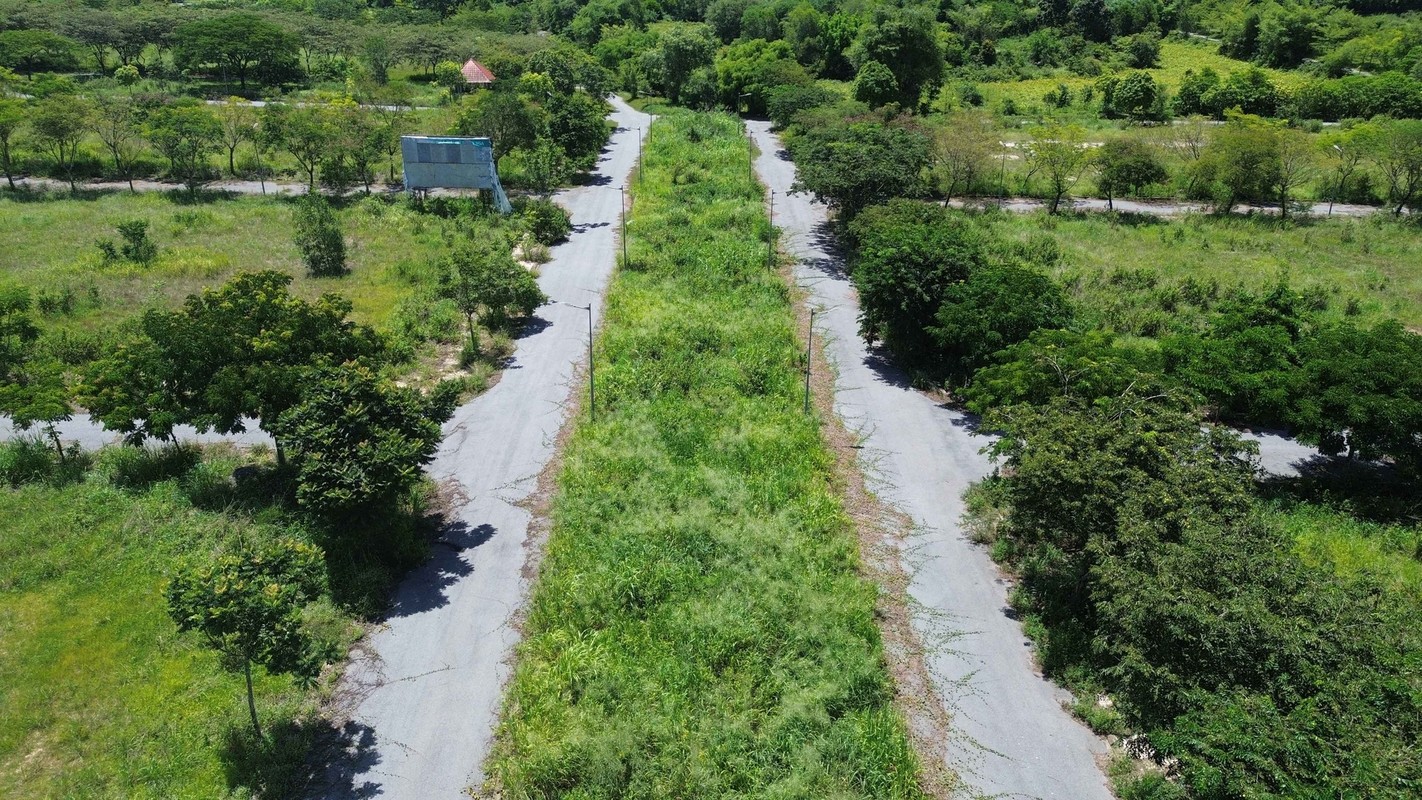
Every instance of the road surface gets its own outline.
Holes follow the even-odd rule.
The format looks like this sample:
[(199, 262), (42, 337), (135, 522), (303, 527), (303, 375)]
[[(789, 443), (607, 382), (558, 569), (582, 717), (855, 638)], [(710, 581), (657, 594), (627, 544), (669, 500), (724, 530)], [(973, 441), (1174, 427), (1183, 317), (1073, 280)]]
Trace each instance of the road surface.
[(541, 309), (495, 387), (460, 408), (445, 427), (446, 439), (428, 471), (436, 481), (455, 481), (467, 499), (435, 548), (435, 557), (403, 582), (385, 623), (363, 645), (372, 655), (354, 659), (342, 685), (356, 700), (344, 732), (349, 749), (328, 768), (331, 782), (320, 795), (330, 798), (377, 797), (393, 800), (438, 800), (458, 797), (465, 788), (482, 781), (481, 765), (488, 752), (517, 633), (510, 623), (527, 590), (523, 572), (531, 515), (521, 504), (535, 492), (537, 478), (551, 458), (574, 390), (574, 370), (586, 352), (589, 311), (560, 304), (591, 305), (596, 316), (614, 264), (622, 186), (638, 156), (637, 130), (647, 131), (649, 117), (614, 99), (616, 130), (598, 165), (594, 184), (560, 192), (556, 199), (571, 212), (575, 233), (541, 269), (540, 285), (553, 302)]
[(762, 180), (774, 193), (775, 224), (783, 230), (782, 244), (796, 257), (795, 279), (825, 311), (816, 315), (816, 335), (824, 337), (826, 355), (837, 370), (834, 407), (851, 432), (862, 438), (861, 464), (877, 497), (911, 518), (919, 531), (904, 555), (913, 599), (930, 613), (916, 615), (915, 628), (928, 647), (930, 671), (951, 716), (954, 735), (948, 744), (949, 764), (975, 793), (1009, 797), (1072, 800), (1110, 800), (1111, 795), (1096, 759), (1107, 747), (1061, 707), (1065, 693), (1039, 675), (1021, 625), (1007, 615), (1006, 585), (986, 552), (969, 541), (960, 525), (963, 491), (993, 469), (981, 450), (988, 441), (972, 435), (973, 423), (962, 413), (944, 408), (910, 387), (906, 378), (859, 338), (857, 298), (833, 246), (824, 207), (807, 194), (789, 195), (796, 171), (766, 122), (749, 121), (748, 128), (761, 153), (755, 163)]
[[(774, 192), (774, 224), (783, 231), (782, 243), (797, 260), (794, 276), (817, 308), (816, 331), (835, 370), (835, 410), (862, 442), (861, 461), (875, 495), (913, 520), (918, 532), (904, 554), (913, 600), (925, 610), (914, 622), (930, 653), (930, 671), (951, 716), (956, 737), (948, 743), (949, 764), (968, 784), (967, 794), (1050, 800), (1109, 800), (1111, 795), (1097, 761), (1107, 747), (1061, 707), (1068, 694), (1039, 675), (1020, 625), (1007, 614), (1007, 586), (985, 550), (969, 541), (961, 525), (963, 491), (993, 470), (982, 450), (992, 439), (974, 435), (974, 421), (966, 414), (944, 406), (916, 391), (880, 350), (868, 348), (858, 334), (858, 300), (835, 247), (824, 209), (807, 193), (789, 195), (796, 169), (765, 122), (749, 121), (747, 127), (760, 152), (755, 166), (763, 182)], [(1300, 466), (1320, 457), (1317, 451), (1275, 432), (1241, 432), (1261, 445), (1260, 467), (1276, 475), (1297, 475)]]

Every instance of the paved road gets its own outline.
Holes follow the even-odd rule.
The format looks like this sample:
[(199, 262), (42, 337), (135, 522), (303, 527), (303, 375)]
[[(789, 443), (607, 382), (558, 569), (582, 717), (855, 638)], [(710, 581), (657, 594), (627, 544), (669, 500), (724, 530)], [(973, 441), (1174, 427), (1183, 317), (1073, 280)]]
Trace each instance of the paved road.
[[(963, 491), (993, 470), (982, 450), (992, 439), (973, 435), (974, 420), (911, 389), (906, 377), (858, 337), (858, 299), (836, 253), (824, 210), (809, 194), (789, 195), (796, 170), (765, 122), (750, 121), (747, 127), (761, 153), (755, 164), (761, 178), (774, 193), (775, 224), (783, 230), (782, 244), (798, 259), (794, 277), (823, 312), (816, 315), (816, 330), (836, 371), (835, 411), (862, 440), (861, 463), (877, 496), (912, 518), (919, 532), (905, 552), (913, 599), (927, 611), (914, 622), (930, 651), (930, 670), (951, 715), (956, 736), (948, 745), (949, 763), (969, 785), (969, 792), (1003, 797), (1072, 800), (1108, 800), (1111, 796), (1096, 759), (1106, 751), (1104, 744), (1061, 707), (1068, 695), (1038, 674), (1022, 627), (1007, 615), (1007, 587), (984, 549), (969, 542), (961, 526)], [(1261, 467), (1275, 475), (1291, 475), (1319, 453), (1277, 432), (1244, 433), (1261, 445)]]
[(509, 623), (525, 595), (524, 565), (531, 513), (519, 505), (535, 491), (536, 478), (551, 458), (574, 385), (575, 366), (585, 354), (588, 312), (557, 303), (592, 304), (595, 315), (613, 268), (621, 203), (619, 190), (633, 166), (638, 152), (635, 128), (647, 131), (649, 118), (614, 99), (617, 130), (596, 169), (601, 183), (560, 192), (556, 199), (571, 212), (576, 231), (569, 242), (553, 249), (553, 259), (542, 267), (540, 285), (554, 303), (542, 308), (497, 385), (460, 409), (445, 427), (445, 440), (429, 471), (433, 479), (456, 481), (468, 499), (435, 548), (435, 558), (404, 581), (385, 624), (365, 643), (373, 655), (353, 661), (345, 685), (358, 699), (345, 733), (350, 744), (345, 758), (330, 767), (334, 785), (324, 796), (433, 800), (458, 797), (465, 788), (482, 781), (481, 764), (487, 754), (517, 633)]
[(1111, 795), (1096, 760), (1106, 746), (1060, 706), (1066, 694), (1038, 674), (1020, 624), (1006, 615), (1006, 586), (986, 552), (969, 541), (960, 526), (963, 491), (993, 468), (981, 451), (988, 441), (972, 435), (972, 422), (964, 414), (944, 408), (910, 388), (906, 378), (859, 338), (857, 298), (832, 245), (824, 208), (806, 194), (788, 195), (796, 172), (766, 122), (747, 123), (761, 154), (755, 164), (763, 180), (775, 193), (775, 224), (784, 230), (784, 245), (798, 258), (795, 279), (810, 292), (812, 304), (828, 309), (816, 317), (817, 335), (825, 337), (827, 355), (837, 370), (835, 408), (851, 431), (862, 437), (861, 463), (877, 496), (913, 519), (920, 532), (905, 554), (913, 598), (927, 610), (914, 623), (930, 649), (930, 670), (952, 716), (955, 737), (948, 743), (949, 764), (975, 792), (1018, 798), (1109, 800)]
[[(1191, 214), (1211, 214), (1213, 209), (1210, 205), (1202, 203), (1123, 199), (1118, 197), (1114, 202), (1114, 211), (1156, 217), (1176, 217)], [(990, 196), (951, 200), (950, 205), (957, 207), (974, 207), (997, 206), (1014, 213), (1030, 213), (1046, 210), (1049, 203), (1040, 199), (1024, 197), (1009, 197), (1004, 201)], [(1306, 215), (1311, 218), (1332, 217), (1362, 218), (1387, 211), (1381, 207), (1357, 204), (1334, 204), (1330, 215), (1328, 202), (1311, 204)], [(1062, 211), (1091, 212), (1108, 212), (1108, 202), (1102, 198), (1073, 198), (1063, 203)], [(1250, 213), (1271, 216), (1278, 216), (1278, 205), (1260, 205), (1240, 204), (1233, 209), (1236, 214)], [(1304, 216), (1295, 212), (1293, 216)]]
[[(85, 450), (96, 450), (106, 445), (121, 443), (123, 435), (105, 430), (86, 413), (76, 413), (72, 419), (57, 425), (61, 440), (66, 448), (76, 444)], [(175, 436), (179, 441), (204, 443), (227, 442), (244, 447), (258, 444), (273, 445), (270, 436), (258, 428), (255, 420), (249, 420), (243, 433), (226, 435), (213, 432), (199, 433), (190, 426), (178, 426), (175, 430)], [(8, 418), (0, 416), (0, 441), (6, 441), (21, 435), (40, 435), (43, 427), (36, 425), (26, 432), (16, 431)]]

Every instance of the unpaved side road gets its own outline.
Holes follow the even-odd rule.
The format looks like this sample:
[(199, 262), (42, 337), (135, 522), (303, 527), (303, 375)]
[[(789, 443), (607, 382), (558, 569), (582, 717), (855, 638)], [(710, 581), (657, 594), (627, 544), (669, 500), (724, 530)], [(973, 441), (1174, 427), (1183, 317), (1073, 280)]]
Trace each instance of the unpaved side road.
[(861, 462), (872, 489), (884, 502), (911, 517), (919, 531), (904, 554), (912, 599), (929, 613), (916, 614), (915, 626), (925, 642), (932, 676), (952, 718), (953, 739), (948, 744), (949, 764), (969, 786), (964, 793), (1065, 800), (1110, 800), (1111, 795), (1096, 760), (1106, 747), (1060, 705), (1065, 694), (1038, 674), (1020, 624), (1006, 615), (1006, 587), (985, 551), (969, 542), (960, 525), (963, 491), (992, 470), (980, 449), (988, 442), (970, 434), (970, 420), (911, 389), (903, 375), (865, 346), (858, 334), (858, 300), (832, 243), (824, 208), (806, 194), (789, 195), (796, 171), (766, 122), (750, 121), (747, 128), (761, 152), (755, 164), (762, 179), (774, 193), (774, 223), (783, 230), (782, 244), (796, 257), (795, 280), (808, 291), (811, 303), (826, 310), (816, 314), (816, 335), (824, 337), (825, 353), (837, 370), (835, 408), (851, 432), (862, 438)]
[(555, 199), (572, 213), (575, 231), (569, 242), (553, 249), (553, 259), (542, 267), (540, 285), (553, 302), (541, 309), (495, 387), (458, 409), (445, 428), (446, 438), (428, 473), (438, 482), (454, 482), (465, 498), (437, 545), (433, 559), (406, 579), (386, 621), (367, 641), (349, 668), (342, 686), (353, 703), (344, 733), (348, 750), (326, 768), (331, 783), (321, 794), (328, 798), (380, 797), (384, 800), (439, 800), (458, 797), (468, 787), (482, 781), (481, 766), (489, 748), (517, 631), (510, 625), (527, 588), (523, 573), (531, 516), (523, 504), (535, 490), (537, 478), (551, 458), (571, 400), (576, 366), (586, 353), (589, 312), (562, 304), (592, 305), (595, 316), (614, 265), (621, 202), (619, 190), (633, 168), (638, 153), (637, 130), (648, 130), (649, 117), (614, 99), (616, 131), (598, 166), (593, 184), (561, 192)]

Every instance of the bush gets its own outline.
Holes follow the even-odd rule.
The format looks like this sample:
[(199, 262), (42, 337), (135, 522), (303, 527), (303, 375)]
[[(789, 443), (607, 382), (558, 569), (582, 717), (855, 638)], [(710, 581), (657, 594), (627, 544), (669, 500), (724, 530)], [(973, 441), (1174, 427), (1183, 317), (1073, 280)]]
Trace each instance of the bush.
[(118, 223), (117, 228), (123, 240), (120, 251), (124, 259), (145, 265), (149, 264), (157, 257), (158, 247), (147, 237), (148, 221), (135, 219)]
[(295, 239), (310, 277), (337, 277), (347, 274), (345, 242), (340, 223), (330, 205), (320, 194), (307, 194), (296, 202), (294, 221), (296, 232)]
[(566, 241), (572, 230), (572, 224), (568, 212), (546, 197), (525, 201), (520, 210), (521, 215), (535, 241), (541, 244), (549, 246)]

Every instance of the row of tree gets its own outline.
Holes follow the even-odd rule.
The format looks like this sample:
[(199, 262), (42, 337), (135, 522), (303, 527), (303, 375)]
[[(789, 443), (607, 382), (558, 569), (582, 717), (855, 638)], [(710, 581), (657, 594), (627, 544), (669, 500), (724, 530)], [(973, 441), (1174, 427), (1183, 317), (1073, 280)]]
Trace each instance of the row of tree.
[(1155, 348), (1119, 344), (1109, 335), (1073, 331), (1073, 308), (1055, 281), (1024, 263), (1021, 254), (965, 214), (917, 201), (898, 200), (864, 210), (847, 228), (854, 247), (852, 273), (861, 301), (861, 328), (866, 339), (882, 341), (904, 364), (956, 386), (972, 409), (981, 412), (1025, 402), (1042, 405), (1062, 396), (1086, 404), (1109, 399), (1130, 388), (1168, 394), (1210, 409), (1214, 417), (1240, 423), (1288, 427), (1326, 453), (1393, 460), (1409, 469), (1422, 471), (1422, 341), (1393, 320), (1368, 328), (1324, 321), (1300, 294), (1282, 285), (1262, 293), (1239, 290), (1212, 306), (1204, 329), (1165, 335)]
[(992, 195), (1035, 191), (1047, 199), (1053, 214), (1070, 198), (1079, 178), (1089, 173), (1106, 200), (1172, 184), (1180, 196), (1209, 201), (1222, 212), (1246, 202), (1278, 203), (1285, 216), (1311, 185), (1313, 197), (1334, 201), (1381, 198), (1396, 215), (1422, 205), (1422, 121), (1381, 118), (1316, 135), (1249, 115), (1233, 114), (1219, 126), (1197, 119), (1178, 126), (1129, 130), (1098, 145), (1088, 142), (1084, 129), (1058, 124), (1034, 129), (1029, 140), (1008, 147), (994, 118), (975, 110), (924, 120), (900, 117), (888, 121), (809, 90), (791, 88), (774, 91), (771, 111), (789, 116), (788, 143), (799, 168), (799, 184), (839, 211), (842, 222), (850, 220), (863, 208), (897, 197)]

